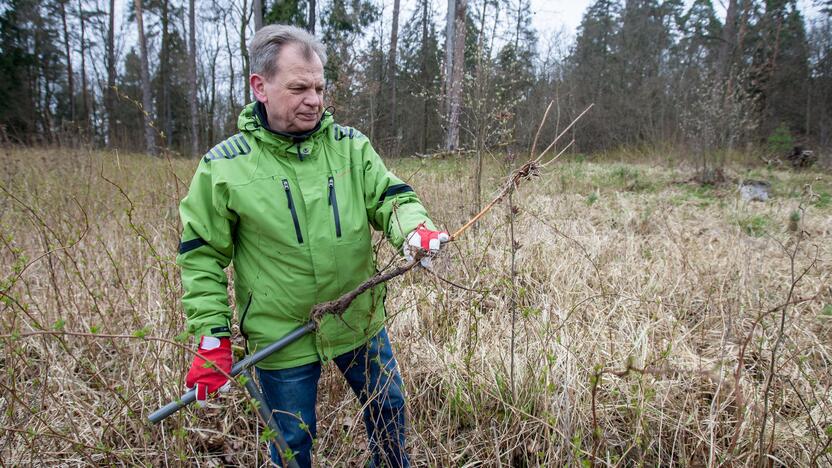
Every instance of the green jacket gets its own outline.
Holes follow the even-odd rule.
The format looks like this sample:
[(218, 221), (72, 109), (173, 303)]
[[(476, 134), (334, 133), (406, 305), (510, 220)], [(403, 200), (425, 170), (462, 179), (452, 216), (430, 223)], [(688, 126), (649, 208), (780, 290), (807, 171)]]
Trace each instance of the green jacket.
[[(201, 161), (179, 210), (184, 229), (177, 262), (181, 269), (184, 292), (183, 301), (189, 332), (195, 335), (230, 336), (230, 319), (225, 268), (233, 261), (238, 323), (251, 353), (307, 322), (312, 305), (337, 298), (377, 272), (369, 227), (383, 231), (392, 244), (399, 249), (406, 235), (424, 221), (430, 229), (435, 229), (419, 199), (408, 185), (388, 171), (366, 137), (356, 130), (335, 124), (330, 113), (325, 113), (317, 129), (303, 137), (279, 134), (264, 127), (262, 110), (249, 103), (237, 120), (240, 132), (214, 147)], [(381, 285), (359, 296), (341, 317), (325, 316), (316, 334), (309, 334), (258, 364), (263, 369), (282, 369), (330, 359), (361, 346), (383, 327), (385, 287)]]

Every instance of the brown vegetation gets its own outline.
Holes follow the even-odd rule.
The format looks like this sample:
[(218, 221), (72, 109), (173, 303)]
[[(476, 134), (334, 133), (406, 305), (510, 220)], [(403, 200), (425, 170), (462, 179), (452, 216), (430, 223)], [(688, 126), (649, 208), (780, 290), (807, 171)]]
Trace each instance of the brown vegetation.
[[(434, 262), (435, 277), (419, 269), (393, 281), (387, 301), (391, 334), (409, 394), (411, 452), (416, 466), (496, 465), (651, 464), (758, 464), (763, 414), (768, 415), (762, 440), (765, 462), (799, 465), (832, 464), (832, 280), (832, 177), (824, 173), (751, 170), (727, 166), (732, 178), (764, 178), (772, 182), (772, 199), (766, 203), (743, 203), (733, 186), (710, 188), (688, 183), (694, 168), (584, 162), (574, 157), (546, 168), (538, 182), (523, 185), (513, 196), (517, 278), (510, 278), (509, 219), (503, 210), (493, 210)], [(265, 452), (242, 390), (235, 389), (206, 410), (187, 409), (158, 427), (146, 423), (147, 414), (181, 393), (192, 344), (183, 332), (178, 272), (173, 262), (179, 237), (177, 202), (183, 196), (195, 162), (54, 149), (7, 151), (0, 179), (0, 303), (3, 377), (0, 381), (0, 458), (11, 464), (263, 464)], [(417, 189), (438, 223), (450, 229), (463, 225), (476, 210), (472, 186), (473, 160), (410, 160), (389, 161), (393, 169)], [(328, 368), (322, 381), (316, 460), (322, 465), (356, 465), (366, 458), (359, 406), (335, 371)], [(486, 164), (484, 186), (497, 190), (507, 174), (502, 164)], [(378, 254), (382, 266), (397, 254), (381, 241)], [(510, 302), (517, 304), (516, 340), (511, 339)]]

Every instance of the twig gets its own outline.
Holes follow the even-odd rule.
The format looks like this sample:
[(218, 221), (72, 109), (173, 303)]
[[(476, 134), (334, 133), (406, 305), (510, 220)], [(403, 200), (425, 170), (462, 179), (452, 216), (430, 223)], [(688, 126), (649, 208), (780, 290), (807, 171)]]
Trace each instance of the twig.
[(467, 287), (456, 283), (441, 276), (431, 269), (425, 269), (429, 274), (441, 281), (446, 283), (455, 288), (484, 295), (488, 293), (488, 290), (480, 290)]
[(542, 120), (538, 128), (531, 148), (530, 155), (530, 159), (533, 159), (536, 149), (538, 140), (543, 127), (547, 119), (550, 110), (555, 101), (550, 101), (550, 103), (547, 107)]
[[(511, 391), (512, 401), (516, 401), (515, 363), (516, 345), (516, 310), (517, 306), (516, 293), (516, 278), (517, 274), (516, 267), (516, 253), (518, 248), (518, 244), (515, 240), (515, 208), (513, 202), (514, 187), (512, 184), (508, 194), (509, 237), (510, 243), (510, 279), (511, 289), (509, 297), (509, 308), (511, 320), (511, 333), (510, 346), (511, 350), (510, 363), (510, 371)], [(513, 159), (510, 153), (509, 158), (509, 164), (512, 164)]]
[[(819, 424), (815, 420), (809, 407), (798, 389), (790, 378), (785, 377), (785, 381), (790, 385), (798, 398), (808, 418), (812, 424), (811, 426), (813, 431), (820, 440), (820, 431), (818, 431)], [(826, 449), (832, 440), (832, 436), (827, 437), (827, 441), (824, 447), (815, 455), (813, 453), (813, 459), (809, 466), (817, 466), (817, 460), (822, 454), (828, 462), (830, 461), (829, 457), (826, 453)]]
[(563, 135), (575, 125), (595, 104), (590, 104), (587, 108), (566, 127), (552, 142), (534, 161), (539, 161), (547, 152), (553, 148)]
[(662, 367), (654, 367), (654, 363), (649, 363), (643, 367), (638, 367), (633, 364), (632, 358), (627, 358), (625, 369), (619, 370), (597, 366), (594, 373), (591, 377), (590, 385), (591, 403), (591, 410), (593, 434), (595, 441), (592, 448), (591, 457), (589, 461), (591, 466), (595, 466), (596, 461), (604, 464), (605, 460), (599, 457), (598, 452), (600, 448), (602, 439), (600, 427), (598, 423), (597, 408), (597, 396), (598, 390), (602, 383), (604, 374), (609, 374), (621, 378), (627, 377), (633, 373), (644, 376), (649, 375), (657, 378), (669, 375), (678, 375), (682, 374), (697, 375), (713, 380), (715, 379), (714, 375), (707, 371), (693, 371), (675, 368), (666, 365)]
[[(800, 249), (800, 245), (803, 238), (803, 230), (798, 233), (794, 248), (791, 252), (787, 251), (790, 264), (790, 274), (791, 282), (784, 306), (782, 307), (778, 332), (777, 339), (771, 351), (771, 359), (769, 371), (763, 392), (763, 408), (761, 426), (758, 442), (758, 461), (757, 465), (761, 467), (765, 465), (766, 454), (765, 437), (769, 407), (769, 401), (771, 386), (773, 380), (776, 373), (776, 368), (779, 349), (785, 338), (785, 323), (789, 304), (791, 303), (795, 288), (805, 275), (814, 267), (817, 257), (798, 275), (796, 275), (795, 268), (795, 258)], [(785, 251), (785, 246), (780, 245)]]
[[(552, 142), (548, 147), (535, 158), (528, 161), (510, 175), (507, 181), (503, 188), (494, 199), (479, 212), (460, 228), (452, 234), (450, 240), (455, 240), (489, 211), (523, 180), (529, 179), (540, 175), (541, 166), (540, 161), (545, 154), (554, 147), (563, 135), (571, 128), (592, 108), (594, 104), (590, 104), (587, 108), (566, 127)], [(559, 157), (572, 143), (571, 141), (555, 158)]]
[(539, 175), (539, 163), (535, 160), (526, 163), (511, 174), (503, 188), (495, 198), (478, 213), (450, 236), (450, 241), (454, 241), (460, 236), (498, 203), (504, 199), (508, 194), (512, 190), (523, 180), (530, 179)]
[(561, 150), (557, 155), (550, 160), (546, 162), (547, 163), (541, 165), (542, 169), (548, 166), (560, 158), (561, 155), (563, 154), (574, 144), (575, 140), (573, 139), (563, 148)]

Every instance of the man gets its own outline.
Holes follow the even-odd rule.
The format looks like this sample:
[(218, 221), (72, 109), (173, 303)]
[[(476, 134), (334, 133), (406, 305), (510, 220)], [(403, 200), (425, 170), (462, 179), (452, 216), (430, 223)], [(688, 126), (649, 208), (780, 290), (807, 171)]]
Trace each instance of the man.
[[(239, 328), (250, 354), (307, 322), (312, 305), (339, 297), (376, 273), (369, 227), (383, 231), (391, 243), (411, 258), (409, 246), (435, 252), (449, 235), (437, 231), (412, 188), (388, 171), (366, 137), (354, 129), (336, 124), (323, 105), (325, 51), (323, 45), (306, 31), (293, 27), (272, 24), (256, 32), (251, 44), (251, 87), (257, 101), (245, 107), (237, 121), (240, 132), (213, 148), (201, 161), (180, 208), (183, 232), (177, 263), (181, 267), (184, 292), (183, 302), (190, 332), (200, 338), (198, 352), (214, 363), (213, 367), (196, 357), (185, 381), (201, 402), (227, 384), (224, 374), (231, 368), (230, 319), (225, 268), (233, 261)], [(311, 444), (316, 434), (315, 402), (322, 363), (334, 361), (361, 402), (374, 466), (409, 466), (404, 437), (405, 418), (403, 386), (384, 326), (384, 285), (360, 295), (342, 316), (325, 316), (315, 334), (304, 337), (258, 364), (258, 381), (283, 434), (301, 466), (311, 466)], [(272, 460), (279, 464), (279, 457), (272, 445)]]

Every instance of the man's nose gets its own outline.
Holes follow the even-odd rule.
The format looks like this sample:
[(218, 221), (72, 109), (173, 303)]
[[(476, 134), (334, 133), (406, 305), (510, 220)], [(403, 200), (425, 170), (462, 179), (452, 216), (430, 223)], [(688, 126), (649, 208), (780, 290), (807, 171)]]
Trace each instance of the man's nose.
[(322, 101), (322, 97), (318, 94), (316, 90), (309, 90), (304, 95), (304, 104), (313, 107), (320, 107)]

